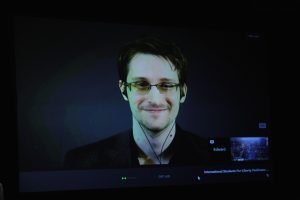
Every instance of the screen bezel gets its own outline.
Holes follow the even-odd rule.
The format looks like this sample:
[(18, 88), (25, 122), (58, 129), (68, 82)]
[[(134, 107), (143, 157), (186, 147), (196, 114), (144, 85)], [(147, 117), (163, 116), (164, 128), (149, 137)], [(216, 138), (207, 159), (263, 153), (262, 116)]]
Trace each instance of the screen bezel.
[[(240, 188), (257, 185), (269, 186), (274, 184), (274, 180), (266, 182), (262, 181), (247, 182), (241, 183), (228, 183), (230, 184), (221, 183), (209, 185), (196, 185), (168, 186), (157, 186), (149, 187), (129, 188), (101, 189), (93, 190), (69, 191), (52, 192), (30, 193), (20, 193), (21, 196), (27, 197), (32, 195), (32, 197), (49, 196), (59, 196), (64, 195), (69, 196), (69, 195), (73, 196), (100, 195), (100, 197), (104, 191), (104, 193), (113, 194), (119, 192), (126, 194), (133, 192), (142, 191), (152, 192), (156, 190), (165, 191), (169, 191), (174, 192), (180, 189), (197, 192), (208, 190), (212, 190), (213, 187), (222, 190), (221, 188), (225, 188), (236, 187)], [(159, 26), (182, 27), (198, 27), (208, 29), (221, 30), (225, 30), (244, 31), (249, 29), (251, 31), (261, 30), (265, 28), (261, 27), (256, 27), (245, 25), (241, 26), (237, 26), (233, 24), (227, 24), (223, 22), (216, 24), (207, 23), (200, 24), (191, 22), (187, 24), (181, 23), (171, 23), (161, 22), (154, 20), (141, 20), (143, 19), (133, 20), (115, 19), (91, 16), (86, 17), (71, 16), (49, 16), (54, 18), (63, 19), (79, 20), (96, 21), (100, 21), (142, 25)], [(9, 167), (11, 173), (10, 177), (14, 177), (15, 183), (17, 189), (18, 177), (19, 169), (13, 169)], [(15, 70), (11, 67), (10, 72), (13, 78), (11, 82), (14, 88), (15, 86), (15, 75), (14, 77)], [(10, 48), (12, 55), (10, 62), (14, 65), (13, 50), (13, 46), (14, 45), (10, 44)], [(11, 95), (13, 98), (12, 104), (16, 103), (16, 95), (13, 89)], [(16, 113), (16, 108), (13, 104), (12, 108), (13, 118), (15, 117)], [(275, 147), (271, 146), (271, 150), (272, 162), (274, 159), (274, 148)], [(17, 159), (18, 157), (17, 152), (14, 152), (16, 160), (13, 160), (13, 163), (18, 163)], [(272, 134), (271, 139), (273, 140), (272, 144), (274, 145), (274, 134)], [(12, 144), (15, 144), (16, 149), (18, 149), (16, 144), (13, 141)], [(15, 121), (17, 120), (11, 120), (14, 121), (14, 127), (16, 127)], [(14, 37), (10, 36), (12, 42)], [(269, 30), (262, 30), (266, 33)], [(17, 132), (16, 128), (14, 128), (14, 131)], [(11, 29), (12, 34), (14, 29)], [(274, 173), (274, 179), (276, 178)], [(257, 187), (258, 190), (260, 187)]]

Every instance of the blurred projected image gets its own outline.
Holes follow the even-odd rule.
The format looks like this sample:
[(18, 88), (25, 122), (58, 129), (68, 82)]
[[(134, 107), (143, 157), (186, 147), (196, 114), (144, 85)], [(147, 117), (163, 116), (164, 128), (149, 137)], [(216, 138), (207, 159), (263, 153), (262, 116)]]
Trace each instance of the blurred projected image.
[(231, 149), (231, 156), (233, 161), (251, 161), (264, 160), (268, 160), (269, 158), (268, 142), (268, 138), (266, 137), (232, 137), (231, 139), (230, 137)]

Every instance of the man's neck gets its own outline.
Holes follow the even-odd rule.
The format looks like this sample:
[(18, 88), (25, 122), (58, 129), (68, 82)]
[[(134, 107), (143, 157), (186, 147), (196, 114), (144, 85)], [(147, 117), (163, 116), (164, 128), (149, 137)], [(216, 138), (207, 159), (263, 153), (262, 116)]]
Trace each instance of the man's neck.
[(169, 124), (166, 128), (158, 132), (152, 132), (151, 130), (144, 128), (134, 117), (133, 119), (133, 136), (136, 143), (141, 150), (142, 150), (146, 157), (152, 158), (155, 160), (159, 159), (163, 159), (162, 155), (165, 150), (170, 145), (173, 140), (174, 136), (175, 138), (176, 129), (175, 120), (174, 122)]

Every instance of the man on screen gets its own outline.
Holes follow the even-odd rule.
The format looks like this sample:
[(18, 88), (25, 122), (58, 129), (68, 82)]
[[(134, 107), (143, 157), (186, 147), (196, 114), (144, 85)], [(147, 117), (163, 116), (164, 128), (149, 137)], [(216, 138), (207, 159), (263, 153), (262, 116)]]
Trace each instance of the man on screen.
[[(182, 130), (176, 122), (176, 118), (178, 114), (180, 105), (184, 102), (187, 96), (186, 71), (186, 61), (179, 48), (174, 43), (167, 43), (154, 38), (149, 37), (134, 41), (126, 45), (120, 53), (118, 61), (119, 79), (119, 87), (122, 95), (125, 101), (128, 101), (132, 114), (132, 129), (97, 142), (74, 149), (68, 152), (65, 157), (65, 168), (72, 169), (103, 168), (118, 167), (134, 167), (144, 165), (200, 165), (207, 162), (210, 159), (207, 141), (194, 134)], [(117, 122), (122, 119), (116, 119), (115, 123), (119, 123)]]

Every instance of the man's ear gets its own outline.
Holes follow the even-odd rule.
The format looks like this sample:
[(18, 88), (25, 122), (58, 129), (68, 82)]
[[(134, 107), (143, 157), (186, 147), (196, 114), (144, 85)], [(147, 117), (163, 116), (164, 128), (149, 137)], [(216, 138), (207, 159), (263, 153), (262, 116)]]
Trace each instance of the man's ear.
[(119, 80), (119, 87), (122, 95), (125, 101), (128, 101), (126, 87), (123, 83), (122, 80)]
[(186, 98), (187, 92), (187, 86), (185, 83), (180, 89), (180, 103), (184, 103)]

